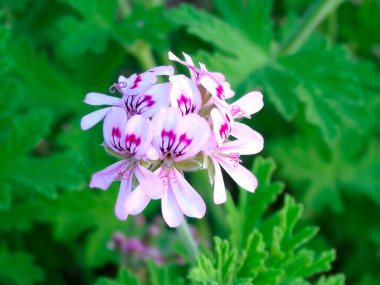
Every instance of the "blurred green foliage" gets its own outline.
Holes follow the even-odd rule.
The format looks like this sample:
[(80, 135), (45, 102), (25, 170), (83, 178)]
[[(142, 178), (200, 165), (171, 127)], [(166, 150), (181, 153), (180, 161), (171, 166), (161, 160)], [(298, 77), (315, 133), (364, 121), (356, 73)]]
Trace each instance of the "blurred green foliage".
[[(306, 0), (205, 0), (199, 5), (177, 1), (143, 0), (139, 1), (1, 0), (0, 8), (0, 284), (95, 284), (99, 285), (144, 284), (337, 284), (380, 284), (380, 161), (378, 115), (380, 111), (380, 33), (380, 0), (347, 1), (327, 14), (297, 46), (285, 48), (294, 33), (304, 27), (303, 16), (317, 7)], [(113, 216), (113, 208), (117, 190), (115, 186), (106, 191), (89, 190), (87, 183), (92, 173), (113, 161), (100, 146), (102, 140), (99, 126), (85, 133), (79, 129), (79, 119), (92, 109), (81, 102), (86, 93), (92, 91), (106, 93), (119, 74), (127, 75), (161, 64), (168, 64), (167, 50), (179, 53), (184, 50), (212, 70), (224, 73), (239, 97), (252, 90), (262, 90), (266, 107), (248, 123), (265, 136), (264, 156), (274, 159), (257, 159), (253, 169), (261, 184), (256, 194), (245, 193), (227, 179), (231, 194), (225, 207), (213, 205), (205, 173), (191, 174), (192, 182), (208, 202), (209, 212), (206, 218), (194, 224), (206, 246), (196, 265), (179, 265), (172, 261), (161, 267), (150, 261), (135, 268), (122, 268), (118, 253), (106, 247), (114, 231), (123, 231), (129, 238), (137, 233), (134, 221), (120, 222)], [(173, 232), (165, 230), (156, 246), (164, 248), (173, 237)], [(160, 209), (154, 202), (145, 212), (149, 224)], [(274, 160), (278, 166), (277, 177), (285, 184), (270, 181), (274, 166)], [(180, 243), (173, 242), (173, 249), (183, 256)], [(331, 269), (329, 277), (320, 276)], [(244, 162), (251, 166), (252, 157)], [(219, 236), (208, 246), (214, 236)]]

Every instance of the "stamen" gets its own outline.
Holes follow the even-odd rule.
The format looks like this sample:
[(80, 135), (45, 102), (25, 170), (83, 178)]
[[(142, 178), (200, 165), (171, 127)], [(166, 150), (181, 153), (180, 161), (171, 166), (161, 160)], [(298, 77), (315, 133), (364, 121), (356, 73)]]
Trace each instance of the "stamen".
[(240, 108), (240, 107), (236, 105), (232, 105), (231, 114), (232, 116), (236, 116), (235, 115), (239, 118), (243, 117), (245, 113), (245, 111)]
[(126, 180), (130, 177), (129, 176), (127, 173), (128, 168), (127, 168), (126, 164), (122, 164), (122, 165), (116, 168), (116, 170), (117, 176), (113, 179), (116, 181)]
[(243, 161), (240, 158), (240, 153), (231, 153), (229, 154), (230, 160), (230, 161), (234, 162), (233, 165), (235, 168), (239, 166), (239, 164)]
[(120, 93), (122, 93), (122, 89), (127, 87), (127, 83), (125, 82), (118, 82), (120, 83), (115, 83), (110, 86), (109, 88), (109, 92), (111, 93), (115, 93), (117, 89)]

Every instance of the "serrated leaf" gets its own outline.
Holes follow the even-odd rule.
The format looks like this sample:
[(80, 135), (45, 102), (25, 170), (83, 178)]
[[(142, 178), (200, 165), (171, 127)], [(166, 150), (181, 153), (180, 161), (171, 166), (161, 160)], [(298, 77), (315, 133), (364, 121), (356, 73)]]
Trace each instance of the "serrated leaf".
[(277, 197), (283, 190), (283, 184), (278, 182), (271, 182), (271, 178), (275, 168), (275, 162), (271, 159), (266, 160), (258, 156), (253, 167), (253, 172), (259, 181), (259, 185), (254, 194), (246, 192), (244, 189), (240, 191), (238, 207), (234, 215), (232, 210), (234, 207), (232, 199), (228, 199), (227, 207), (230, 207), (228, 220), (232, 234), (231, 239), (234, 245), (240, 248), (242, 247), (243, 239), (248, 236), (249, 236), (253, 229), (260, 224), (263, 215), (269, 205), (274, 202)]
[[(185, 25), (190, 33), (196, 35), (201, 39), (213, 45), (221, 51), (213, 54), (199, 53), (197, 58), (215, 70), (231, 70), (231, 66), (239, 66), (239, 68), (234, 68), (234, 71), (229, 74), (228, 80), (234, 84), (249, 74), (250, 70), (259, 68), (269, 60), (269, 56), (255, 43), (251, 41), (244, 33), (214, 16), (204, 11), (197, 9), (190, 5), (183, 4), (179, 8), (173, 9), (169, 12), (169, 19), (180, 25)], [(234, 43), (228, 44), (225, 43)]]
[[(283, 189), (282, 183), (272, 183), (271, 178), (275, 166), (274, 161), (258, 158), (255, 163), (253, 169), (259, 180), (259, 187), (254, 195), (249, 193), (252, 197), (252, 201), (258, 203), (256, 208), (249, 203), (245, 190), (240, 189), (238, 206), (234, 205), (231, 198), (227, 200), (228, 221), (231, 229), (230, 237), (231, 241), (216, 239), (214, 250), (199, 257), (197, 265), (190, 273), (190, 279), (201, 284), (217, 284), (221, 282), (225, 284), (239, 284), (240, 281), (249, 284), (293, 284), (306, 285), (310, 284), (309, 279), (315, 274), (329, 270), (332, 262), (335, 258), (335, 250), (329, 250), (316, 252), (308, 248), (307, 244), (317, 233), (316, 227), (298, 225), (303, 211), (302, 205), (296, 203), (294, 199), (289, 196), (285, 196), (285, 202), (281, 209), (272, 213), (268, 214), (268, 209)], [(237, 230), (244, 234), (236, 234)], [(248, 240), (242, 245), (244, 239)], [(250, 229), (250, 233), (244, 233)]]
[[(369, 143), (365, 137), (361, 137), (355, 132), (347, 132), (342, 139), (332, 145), (332, 151), (327, 150), (323, 143), (313, 132), (308, 135), (309, 139), (299, 136), (279, 141), (270, 146), (272, 153), (282, 162), (290, 161), (288, 159), (296, 160), (297, 164), (287, 163), (283, 163), (282, 168), (282, 175), (288, 178), (293, 188), (300, 196), (306, 204), (306, 208), (316, 211), (320, 211), (327, 207), (337, 212), (341, 212), (343, 205), (341, 198), (342, 193), (349, 193), (353, 191), (360, 194), (368, 197), (380, 205), (380, 192), (376, 190), (380, 185), (380, 180), (378, 173), (380, 169), (379, 150), (377, 146), (378, 143), (376, 139)], [(349, 139), (355, 137), (354, 142)], [(355, 160), (355, 164), (351, 163)]]
[(185, 284), (184, 282), (184, 278), (180, 278), (178, 270), (178, 266), (164, 265), (158, 265), (154, 262), (148, 260), (149, 280), (148, 284), (151, 285), (181, 285)]
[(41, 139), (44, 136), (48, 133), (52, 116), (47, 111), (33, 111), (21, 116), (17, 116), (15, 119), (7, 129), (3, 130), (0, 139), (0, 145), (2, 150), (0, 154), (0, 162), (1, 160), (0, 168), (6, 164), (18, 159), (30, 153)]
[(13, 45), (9, 46), (9, 51), (15, 63), (13, 72), (15, 76), (22, 81), (22, 87), (23, 99), (20, 103), (20, 107), (35, 108), (43, 108), (45, 107), (58, 116), (74, 110), (83, 106), (81, 101), (85, 92), (81, 87), (76, 86), (73, 82), (69, 80), (63, 72), (60, 72), (58, 68), (49, 61), (45, 54), (39, 54), (32, 44), (31, 41), (24, 37), (13, 41)]
[(255, 43), (261, 46), (263, 49), (268, 50), (273, 37), (272, 24), (270, 18), (272, 9), (273, 1), (271, 0), (240, 1), (228, 0), (214, 0), (215, 5), (222, 15), (225, 20), (229, 23), (240, 30), (244, 31), (250, 38)]
[(78, 164), (78, 154), (73, 152), (67, 152), (62, 154), (58, 153), (45, 158), (27, 159), (20, 160), (6, 166), (2, 171), (1, 176), (5, 179), (28, 187), (44, 195), (49, 198), (56, 198), (58, 189), (63, 188), (70, 190), (76, 189), (84, 182), (82, 174), (78, 172), (76, 168)]
[(122, 267), (119, 271), (115, 280), (110, 278), (106, 278), (104, 277), (98, 278), (94, 285), (142, 285), (143, 283), (138, 277), (133, 274), (128, 270)]
[(338, 275), (326, 277), (324, 276), (319, 279), (315, 284), (318, 285), (343, 285), (345, 284), (344, 279), (345, 281), (344, 275), (340, 274)]

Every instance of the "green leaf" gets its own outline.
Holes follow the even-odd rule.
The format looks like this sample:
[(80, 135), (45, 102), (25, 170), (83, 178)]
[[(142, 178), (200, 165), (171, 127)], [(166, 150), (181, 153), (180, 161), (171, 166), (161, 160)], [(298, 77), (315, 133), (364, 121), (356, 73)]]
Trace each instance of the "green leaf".
[(15, 119), (7, 129), (3, 130), (0, 136), (0, 144), (2, 151), (0, 154), (0, 161), (4, 162), (0, 165), (0, 169), (5, 164), (18, 159), (29, 154), (35, 147), (42, 137), (46, 135), (50, 129), (51, 115), (45, 111), (32, 111), (22, 116), (17, 116)]
[(108, 278), (102, 277), (97, 279), (97, 281), (93, 284), (96, 285), (143, 285), (142, 281), (128, 270), (124, 268), (121, 268), (118, 273), (116, 280), (115, 280)]
[(215, 255), (213, 258), (209, 258), (203, 255), (197, 259), (197, 267), (191, 270), (189, 276), (190, 279), (197, 282), (209, 284), (230, 284), (234, 280), (238, 265), (237, 252), (235, 249), (232, 249), (228, 241), (215, 237), (215, 247), (214, 249)]
[(2, 170), (1, 177), (6, 180), (25, 186), (50, 198), (56, 198), (58, 188), (64, 188), (70, 190), (74, 190), (83, 183), (83, 177), (81, 173), (78, 173), (76, 168), (78, 164), (78, 154), (73, 152), (67, 152), (62, 154), (58, 153), (45, 158), (29, 159), (23, 159), (6, 165)]
[(32, 256), (26, 253), (22, 252), (10, 252), (6, 249), (3, 246), (0, 250), (0, 284), (30, 285), (43, 281), (43, 271), (38, 267), (33, 264), (33, 260)]
[(262, 223), (262, 217), (268, 206), (273, 203), (281, 192), (283, 191), (284, 185), (279, 182), (272, 182), (271, 178), (275, 169), (275, 162), (271, 159), (265, 159), (258, 157), (255, 161), (252, 171), (259, 181), (258, 187), (253, 195), (242, 189), (241, 189), (239, 197), (239, 207), (236, 209), (232, 199), (228, 199), (227, 206), (229, 215), (227, 220), (231, 228), (231, 240), (236, 247), (242, 248), (245, 237), (249, 236), (253, 229)]
[(149, 280), (148, 284), (151, 285), (181, 285), (185, 284), (183, 279), (185, 279), (179, 275), (179, 266), (173, 266), (165, 264), (166, 265), (158, 265), (154, 262), (150, 260), (147, 265), (148, 265), (149, 275)]
[(127, 232), (133, 219), (129, 219), (125, 222), (118, 220), (114, 215), (114, 209), (118, 190), (113, 185), (108, 191), (94, 190), (87, 189), (80, 192), (68, 192), (61, 194), (59, 199), (46, 204), (44, 218), (53, 225), (54, 237), (60, 241), (71, 242), (80, 235), (84, 235), (85, 243), (82, 253), (83, 262), (91, 267), (99, 267), (103, 265), (107, 262), (117, 262), (117, 253), (107, 249), (107, 245), (115, 232), (119, 231), (123, 232)]
[(270, 18), (273, 4), (272, 0), (239, 1), (229, 0), (213, 0), (218, 10), (226, 21), (238, 29), (245, 32), (253, 42), (259, 45), (265, 50), (269, 50), (270, 43), (273, 39), (273, 30), (272, 23)]
[[(378, 175), (380, 168), (378, 142), (375, 138), (372, 142), (368, 143), (367, 138), (359, 136), (356, 132), (352, 131), (344, 134), (343, 138), (332, 145), (331, 151), (327, 150), (320, 138), (313, 132), (308, 135), (308, 139), (302, 136), (297, 136), (284, 140), (278, 141), (274, 144), (270, 145), (271, 152), (282, 162), (281, 172), (282, 176), (289, 180), (292, 186), (293, 191), (296, 191), (306, 204), (307, 209), (316, 211), (320, 211), (327, 207), (337, 212), (343, 211), (342, 193), (347, 193), (355, 192), (366, 196), (380, 205), (380, 193), (376, 190), (380, 185), (380, 179)], [(287, 162), (291, 160), (296, 160), (296, 164)], [(351, 138), (356, 138), (352, 142)], [(363, 150), (363, 145), (367, 146)], [(355, 160), (355, 164), (351, 163)]]
[[(190, 5), (183, 4), (179, 8), (173, 9), (169, 12), (168, 17), (175, 23), (181, 25), (185, 25), (190, 33), (211, 44), (221, 51), (213, 54), (201, 53), (196, 57), (200, 60), (203, 60), (205, 64), (216, 70), (224, 71), (234, 69), (229, 74), (228, 80), (234, 83), (238, 82), (253, 70), (259, 68), (268, 61), (269, 57), (257, 44), (253, 42), (242, 32), (238, 29), (228, 24), (216, 17), (204, 11), (199, 10)], [(235, 66), (240, 68), (234, 68)]]
[(345, 281), (344, 275), (340, 274), (338, 275), (326, 277), (324, 276), (319, 279), (316, 284), (317, 285), (343, 285), (345, 284), (344, 279)]
[(15, 63), (15, 67), (13, 71), (14, 76), (18, 78), (22, 83), (22, 92), (24, 96), (20, 104), (22, 107), (33, 108), (46, 108), (53, 112), (53, 114), (57, 116), (71, 112), (82, 106), (82, 101), (84, 92), (83, 87), (79, 87), (66, 77), (66, 75), (62, 72), (47, 58), (46, 54), (42, 54), (36, 50), (29, 39), (25, 38), (13, 39), (13, 45), (10, 46), (10, 52)]
[[(304, 208), (292, 198), (286, 195), (284, 205), (280, 210), (271, 213), (267, 210), (283, 189), (282, 183), (272, 183), (270, 179), (275, 166), (272, 160), (266, 160), (259, 158), (255, 163), (253, 168), (257, 176), (261, 188), (257, 189), (255, 194), (247, 193), (241, 188), (238, 205), (234, 206), (230, 197), (227, 208), (229, 224), (231, 228), (230, 240), (215, 239), (214, 249), (205, 253), (198, 258), (196, 267), (190, 271), (190, 279), (197, 284), (240, 284), (239, 282), (246, 284), (295, 284), (306, 285), (310, 284), (309, 279), (316, 274), (327, 271), (331, 268), (331, 263), (335, 258), (335, 250), (324, 250), (316, 252), (306, 246), (317, 233), (316, 227), (298, 225)], [(246, 195), (251, 195), (259, 206), (251, 206)], [(243, 236), (237, 235), (236, 231), (243, 232)], [(250, 233), (244, 232), (250, 228)]]

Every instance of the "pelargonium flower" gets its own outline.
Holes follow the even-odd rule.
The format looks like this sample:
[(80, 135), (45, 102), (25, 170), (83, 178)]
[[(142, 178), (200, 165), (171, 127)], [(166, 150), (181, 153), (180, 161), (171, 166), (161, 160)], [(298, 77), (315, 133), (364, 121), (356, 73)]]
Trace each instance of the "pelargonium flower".
[[(206, 211), (206, 206), (202, 198), (186, 179), (183, 172), (208, 168), (214, 193), (214, 203), (219, 204), (225, 202), (227, 196), (223, 179), (222, 168), (243, 188), (253, 193), (258, 185), (254, 175), (241, 164), (240, 156), (256, 154), (262, 150), (264, 143), (263, 137), (249, 126), (238, 120), (242, 118), (249, 118), (263, 107), (263, 95), (256, 91), (247, 94), (234, 102), (229, 101), (235, 94), (222, 73), (208, 71), (205, 65), (200, 62), (197, 68), (190, 56), (184, 53), (185, 60), (180, 59), (170, 52), (168, 58), (187, 67), (190, 72), (190, 78), (182, 74), (175, 75), (171, 66), (156, 67), (138, 75), (134, 74), (128, 78), (120, 76), (118, 83), (113, 84), (111, 92), (119, 91), (123, 97), (117, 98), (97, 93), (89, 93), (84, 101), (91, 105), (106, 105), (111, 106), (86, 115), (82, 120), (81, 125), (83, 129), (88, 129), (100, 121), (105, 117), (103, 128), (104, 144), (107, 151), (121, 160), (93, 175), (90, 186), (106, 190), (113, 181), (120, 180), (121, 184), (115, 210), (118, 219), (126, 220), (127, 216), (141, 213), (152, 199), (161, 199), (161, 209), (164, 220), (171, 227), (176, 227), (182, 223), (184, 216), (202, 218)], [(168, 75), (168, 82), (157, 83), (157, 75)]]

